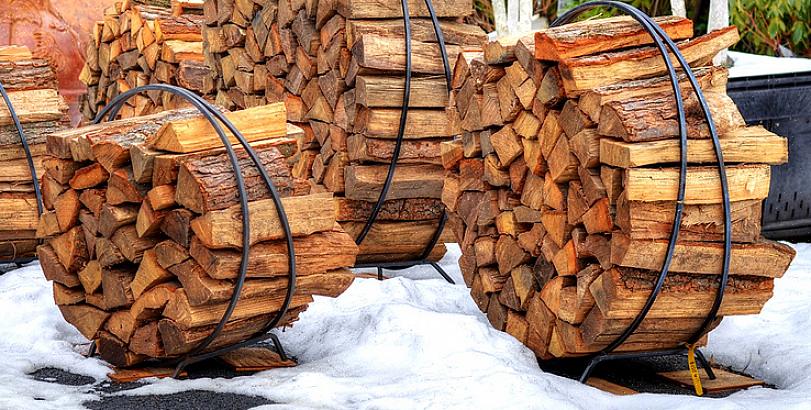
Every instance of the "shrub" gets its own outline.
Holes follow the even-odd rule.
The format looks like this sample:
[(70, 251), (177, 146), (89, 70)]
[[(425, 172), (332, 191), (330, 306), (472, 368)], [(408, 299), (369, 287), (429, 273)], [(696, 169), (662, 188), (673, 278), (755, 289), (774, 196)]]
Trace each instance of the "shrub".
[(805, 0), (730, 0), (731, 6), (730, 12), (732, 23), (736, 25), (741, 33), (742, 39), (733, 49), (757, 54), (776, 55), (779, 45), (787, 47), (798, 55), (811, 56), (811, 1)]

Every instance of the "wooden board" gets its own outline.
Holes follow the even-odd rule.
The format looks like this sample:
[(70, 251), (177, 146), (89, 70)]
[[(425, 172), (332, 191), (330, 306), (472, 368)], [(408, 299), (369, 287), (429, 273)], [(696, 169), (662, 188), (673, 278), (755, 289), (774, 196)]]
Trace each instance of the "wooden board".
[[(175, 368), (157, 368), (147, 367), (149, 368), (125, 369), (115, 368), (113, 372), (109, 373), (108, 376), (111, 380), (117, 383), (129, 383), (138, 381), (147, 378), (167, 378), (172, 376), (174, 372)], [(185, 377), (189, 375), (186, 371), (182, 371), (179, 375), (179, 377)]]
[(586, 382), (587, 385), (591, 386), (603, 391), (617, 395), (623, 396), (637, 394), (640, 393), (630, 388), (614, 383), (604, 379), (596, 377), (590, 377)]
[(290, 359), (283, 361), (276, 352), (266, 347), (245, 347), (224, 354), (218, 358), (232, 367), (235, 372), (256, 372), (285, 367), (295, 367), (298, 363), (294, 360)]
[[(788, 140), (771, 132), (760, 126), (740, 128), (721, 136), (719, 140), (725, 163), (761, 163), (775, 165), (786, 163), (788, 159)], [(600, 161), (604, 164), (624, 168), (639, 167), (657, 164), (678, 163), (680, 159), (680, 140), (666, 140), (629, 143), (609, 138), (600, 138)], [(708, 163), (713, 164), (717, 162), (713, 142), (708, 139), (689, 139), (687, 145), (687, 163)]]
[[(624, 182), (626, 198), (631, 201), (673, 201), (677, 200), (679, 173), (678, 168), (634, 168), (626, 170)], [(770, 184), (770, 167), (766, 165), (739, 165), (726, 167), (730, 201), (740, 201), (754, 199), (765, 199), (768, 195)], [(687, 172), (685, 198), (685, 204), (706, 204), (721, 203), (722, 199), (720, 181), (717, 167), (690, 167)]]
[[(744, 375), (742, 375), (714, 367), (713, 371), (716, 377), (715, 379), (709, 379), (705, 369), (699, 368), (703, 390), (709, 393), (720, 392), (732, 390), (741, 390), (756, 386), (763, 386), (766, 382)], [(692, 378), (689, 370), (679, 370), (681, 371), (659, 372), (657, 375), (671, 382), (673, 382), (688, 388), (693, 388)]]

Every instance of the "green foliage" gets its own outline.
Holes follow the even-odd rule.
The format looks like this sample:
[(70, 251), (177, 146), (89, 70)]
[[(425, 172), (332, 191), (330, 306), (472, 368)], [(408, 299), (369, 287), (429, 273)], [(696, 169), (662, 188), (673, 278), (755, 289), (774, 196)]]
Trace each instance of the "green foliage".
[[(655, 16), (665, 14), (669, 14), (670, 5), (668, 0), (624, 0), (623, 2), (631, 5), (639, 9), (649, 15)], [(581, 20), (598, 17), (605, 17), (619, 15), (623, 13), (614, 9), (609, 9), (602, 7), (600, 7), (580, 15), (579, 20)], [(592, 0), (575, 0), (572, 5), (572, 7), (591, 1)], [(552, 8), (552, 12), (556, 10), (556, 5)]]
[(782, 45), (789, 48), (798, 55), (811, 56), (811, 10), (811, 1), (807, 0), (730, 0), (731, 6), (731, 19), (741, 32), (742, 39), (733, 49), (757, 54), (776, 55), (778, 46)]

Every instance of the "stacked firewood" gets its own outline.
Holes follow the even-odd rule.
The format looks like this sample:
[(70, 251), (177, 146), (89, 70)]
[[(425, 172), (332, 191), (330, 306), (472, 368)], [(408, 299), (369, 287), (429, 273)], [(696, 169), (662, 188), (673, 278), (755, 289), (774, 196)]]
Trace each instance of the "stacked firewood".
[[(86, 337), (96, 341), (101, 357), (116, 366), (131, 366), (147, 360), (172, 358), (188, 353), (206, 338), (220, 321), (232, 297), (240, 266), (243, 228), (235, 173), (213, 128), (196, 111), (182, 109), (56, 133), (48, 136), (47, 174), (59, 177), (47, 194), (49, 207), (40, 221), (40, 235), (47, 242), (37, 249), (45, 276), (53, 282), (54, 298), (64, 317)], [(279, 103), (226, 114), (249, 141), (281, 196), (294, 238), (297, 271), (296, 290), (289, 311), (278, 326), (291, 324), (317, 295), (338, 296), (352, 283), (354, 276), (346, 267), (353, 266), (358, 250), (351, 237), (335, 223), (335, 202), (330, 195), (308, 195), (309, 184), (292, 176), (288, 163), (302, 130), (286, 123), (284, 105)], [(266, 327), (281, 308), (288, 285), (288, 256), (285, 238), (273, 201), (256, 167), (241, 146), (234, 146), (245, 182), (250, 222), (250, 258), (240, 300), (229, 321), (207, 350), (244, 341)]]
[[(288, 1), (256, 3), (227, 0), (207, 0), (204, 7), (207, 26), (204, 30), (204, 50), (218, 89), (216, 101), (226, 108), (247, 107), (284, 100), (288, 111), (288, 120), (301, 125), (306, 132), (300, 142), (294, 176), (309, 179), (315, 192), (331, 192), (339, 196), (338, 220), (347, 231), (358, 237), (382, 188), (393, 152), (403, 98), (405, 61), (404, 28), (399, 1), (294, 2)], [(427, 9), (421, 1), (411, 4), (414, 66), (409, 116), (400, 161), (388, 198), (375, 225), (361, 245), (360, 262), (409, 260), (421, 255), (435, 232), (443, 210), (440, 198), (443, 176), (439, 155), (439, 143), (458, 133), (459, 127), (442, 112), (448, 98), (441, 55)], [(481, 44), (486, 38), (482, 29), (455, 21), (472, 12), (472, 2), (464, 0), (448, 0), (434, 3), (448, 45), (447, 50), (452, 62), (466, 45)], [(430, 253), (433, 260), (445, 254), (441, 243)]]
[[(213, 91), (208, 67), (203, 60), (201, 28), (202, 24), (202, 3), (188, 0), (172, 0), (172, 8), (165, 6), (165, 2), (124, 0), (107, 9), (103, 20), (95, 24), (86, 53), (87, 59), (80, 77), (81, 81), (88, 86), (88, 93), (83, 97), (81, 109), (85, 119), (92, 119), (96, 113), (116, 96), (138, 86), (157, 83), (181, 86), (200, 95), (205, 95)], [(122, 108), (119, 118), (127, 118), (179, 108), (186, 105), (182, 99), (169, 93), (151, 90), (148, 94), (135, 96)]]
[[(55, 73), (46, 60), (33, 58), (29, 48), (22, 46), (0, 47), (0, 82), (6, 90), (20, 121), (34, 160), (35, 169), (44, 186), (55, 182), (50, 176), (44, 175), (43, 163), (48, 161), (45, 157), (46, 135), (69, 127), (69, 119), (66, 115), (68, 107), (59, 93)], [(4, 101), (0, 100), (0, 262), (31, 257), (35, 254), (38, 210), (32, 175), (23, 146), (9, 110)]]
[[(680, 155), (676, 103), (661, 55), (639, 25), (629, 18), (614, 18), (577, 23), (486, 45), (483, 55), (462, 54), (455, 65), (451, 115), (461, 117), (464, 133), (455, 141), (443, 144), (443, 164), (448, 171), (442, 200), (451, 212), (451, 222), (463, 252), (459, 263), (473, 298), (494, 326), (515, 336), (542, 358), (577, 356), (598, 352), (615, 340), (641, 311), (663, 266), (676, 208)], [(761, 205), (769, 190), (770, 165), (787, 162), (787, 140), (758, 127), (747, 127), (733, 102), (725, 94), (727, 69), (708, 65), (716, 53), (738, 41), (737, 29), (728, 27), (694, 39), (691, 21), (671, 16), (656, 20), (678, 44), (701, 84), (721, 139), (732, 204), (732, 249), (730, 279), (719, 315), (757, 314), (772, 294), (773, 279), (782, 276), (795, 254), (790, 247), (760, 238)], [(660, 294), (642, 324), (619, 351), (643, 351), (677, 347), (696, 333), (713, 304), (722, 268), (724, 227), (720, 181), (709, 130), (684, 74), (680, 73), (689, 136), (685, 207), (669, 275)]]

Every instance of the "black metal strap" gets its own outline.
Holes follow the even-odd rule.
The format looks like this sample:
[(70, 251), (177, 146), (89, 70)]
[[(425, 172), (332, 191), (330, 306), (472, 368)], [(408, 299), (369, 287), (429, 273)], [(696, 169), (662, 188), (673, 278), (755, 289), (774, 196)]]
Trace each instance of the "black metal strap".
[(42, 196), (33, 157), (31, 153), (29, 145), (19, 118), (7, 92), (4, 86), (0, 82), (0, 93), (8, 109), (14, 125), (19, 135), (21, 144), (25, 153), (29, 169), (31, 176), (38, 209), (38, 215), (41, 215), (44, 211)]
[[(672, 232), (663, 266), (653, 290), (643, 308), (625, 332), (599, 354), (606, 355), (611, 353), (624, 343), (639, 326), (651, 309), (663, 286), (671, 264), (680, 228), (684, 204), (687, 163), (687, 137), (686, 116), (679, 82), (667, 49), (675, 55), (687, 77), (699, 101), (710, 132), (716, 154), (722, 191), (724, 214), (724, 259), (719, 286), (714, 303), (701, 328), (687, 342), (692, 344), (699, 340), (715, 320), (722, 301), (728, 279), (731, 250), (731, 228), (730, 203), (725, 166), (716, 129), (702, 91), (689, 65), (673, 41), (649, 16), (632, 6), (615, 1), (593, 1), (579, 6), (566, 13), (551, 25), (556, 26), (568, 23), (584, 12), (601, 6), (617, 9), (632, 17), (643, 26), (650, 35), (663, 58), (669, 74), (677, 106), (679, 122), (680, 150), (680, 167), (679, 186)], [(605, 360), (594, 358), (593, 363)]]
[[(161, 84), (153, 84), (132, 89), (116, 97), (98, 113), (93, 123), (99, 123), (107, 116), (109, 120), (113, 120), (125, 102), (137, 94), (147, 91), (158, 91), (169, 92), (183, 98), (193, 105), (208, 121), (214, 128), (222, 142), (234, 170), (240, 201), (243, 227), (241, 260), (239, 273), (230, 302), (220, 321), (211, 334), (191, 351), (181, 358), (175, 370), (174, 377), (178, 376), (184, 367), (190, 364), (225, 353), (232, 350), (270, 338), (274, 341), (281, 358), (286, 360), (286, 356), (277, 338), (268, 332), (279, 324), (288, 310), (295, 290), (296, 278), (295, 252), (293, 238), (288, 219), (279, 194), (256, 153), (238, 129), (218, 110), (197, 95), (183, 88)], [(259, 171), (270, 193), (276, 207), (278, 217), (286, 238), (288, 255), (288, 284), (285, 299), (281, 308), (265, 328), (254, 337), (244, 342), (206, 353), (202, 353), (220, 334), (232, 315), (240, 298), (247, 272), (250, 244), (250, 223), (248, 198), (243, 177), (236, 154), (220, 123), (227, 127), (243, 147)]]

